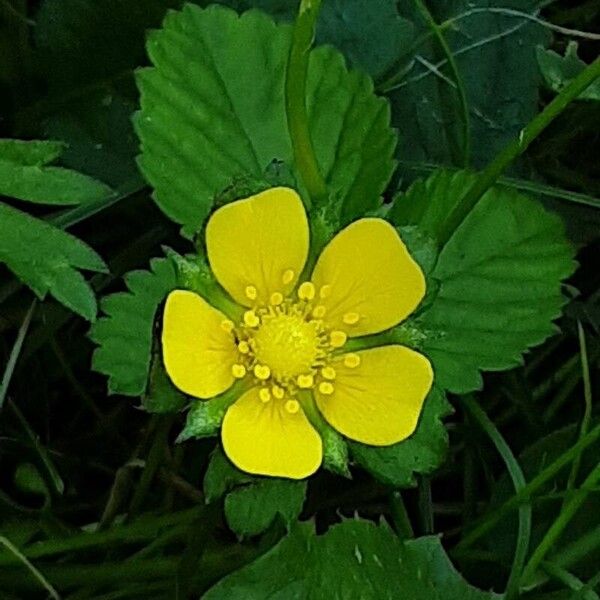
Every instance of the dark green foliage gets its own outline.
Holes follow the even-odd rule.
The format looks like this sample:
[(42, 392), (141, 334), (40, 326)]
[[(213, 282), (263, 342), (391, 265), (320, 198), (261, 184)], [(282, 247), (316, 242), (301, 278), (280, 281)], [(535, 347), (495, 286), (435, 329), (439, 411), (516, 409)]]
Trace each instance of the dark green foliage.
[[(538, 88), (540, 79), (536, 58), (536, 46), (548, 43), (549, 35), (541, 26), (515, 12), (533, 13), (537, 5), (533, 0), (502, 0), (491, 3), (486, 0), (446, 0), (429, 4), (437, 23), (452, 22), (443, 32), (455, 57), (461, 81), (467, 97), (472, 163), (479, 168), (490, 161), (506, 143), (513, 139), (538, 110)], [(402, 130), (398, 156), (402, 160), (464, 165), (463, 112), (456, 90), (456, 83), (448, 67), (448, 59), (412, 2), (398, 4), (402, 13), (415, 21), (417, 37), (428, 34), (428, 40), (401, 59), (401, 78), (393, 77), (381, 85), (384, 90), (390, 90), (394, 117), (393, 123)], [(512, 9), (514, 14), (501, 13), (498, 8)]]
[[(223, 296), (191, 238), (214, 207), (277, 183), (302, 187), (286, 124), (282, 84), (297, 3), (286, 0), (223, 0), (227, 8), (198, 0), (181, 12), (182, 0), (0, 0), (0, 195), (0, 320), (0, 599), (12, 600), (47, 598), (153, 600), (172, 598), (493, 600), (510, 585), (506, 600), (598, 600), (600, 539), (598, 485), (583, 484), (598, 463), (598, 370), (600, 318), (597, 232), (600, 189), (597, 80), (559, 115), (486, 195), (443, 249), (439, 241), (446, 216), (477, 176), (457, 169), (483, 167), (596, 58), (597, 0), (540, 2), (511, 0), (324, 0), (309, 61), (307, 109), (317, 160), (331, 192), (312, 234), (317, 244), (325, 243), (341, 223), (372, 214), (392, 222), (427, 276), (427, 296), (413, 316), (380, 339), (409, 345), (433, 358), (438, 385), (428, 397), (415, 434), (396, 446), (375, 448), (352, 443), (319, 422), (325, 452), (323, 468), (306, 482), (251, 476), (236, 469), (219, 449), (219, 424), (239, 389), (207, 402), (188, 398), (173, 387), (162, 364), (157, 335), (161, 303), (173, 287), (190, 287), (210, 300)], [(527, 580), (513, 562), (518, 549), (529, 561), (557, 525), (563, 527)], [(523, 470), (527, 493), (517, 495), (512, 478)], [(487, 429), (466, 406), (479, 406), (490, 419)], [(578, 272), (563, 231), (578, 244)], [(439, 35), (447, 41), (458, 71), (452, 69)], [(87, 337), (99, 297), (102, 313)], [(522, 524), (531, 507), (531, 537)], [(586, 449), (580, 457), (573, 447), (579, 438)], [(98, 272), (86, 282), (83, 270)]]

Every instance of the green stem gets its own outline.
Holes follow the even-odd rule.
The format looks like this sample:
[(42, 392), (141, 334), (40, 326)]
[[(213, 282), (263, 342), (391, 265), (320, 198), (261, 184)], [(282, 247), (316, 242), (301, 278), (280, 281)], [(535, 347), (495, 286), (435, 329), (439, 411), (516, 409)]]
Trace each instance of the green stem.
[(5, 546), (14, 556), (19, 561), (29, 570), (34, 577), (53, 599), (60, 600), (59, 594), (43, 575), (8, 539), (3, 536), (0, 536), (0, 544)]
[(433, 504), (432, 499), (431, 482), (429, 477), (425, 476), (420, 478), (418, 490), (420, 516), (424, 535), (429, 535), (433, 534), (435, 530), (434, 525)]
[[(578, 336), (580, 348), (581, 367), (582, 377), (584, 385), (584, 412), (582, 420), (578, 440), (587, 434), (592, 416), (592, 396), (586, 340), (585, 333), (580, 321), (578, 319), (577, 324)], [(576, 487), (575, 486), (579, 472), (581, 457), (580, 453), (573, 462), (567, 483), (567, 493)], [(565, 495), (565, 505), (568, 500), (569, 494)]]
[(549, 561), (544, 561), (541, 565), (541, 567), (547, 574), (563, 584), (572, 591), (577, 592), (580, 597), (586, 600), (600, 600), (597, 594), (592, 590), (584, 591), (585, 585), (581, 580), (565, 569)]
[(462, 140), (462, 165), (467, 169), (470, 163), (470, 123), (469, 108), (465, 90), (455, 58), (444, 36), (443, 31), (441, 26), (437, 24), (423, 0), (414, 0), (415, 4), (438, 41), (447, 59), (456, 87), (461, 108), (461, 118), (463, 127)]
[(141, 477), (130, 504), (127, 518), (130, 519), (138, 513), (147, 494), (151, 484), (158, 469), (164, 461), (168, 436), (173, 420), (173, 415), (155, 415), (153, 420), (156, 428), (154, 434), (151, 447)]
[(398, 535), (402, 539), (410, 539), (414, 538), (414, 531), (400, 490), (394, 490), (389, 497), (392, 518)]
[[(516, 492), (520, 492), (525, 488), (526, 482), (521, 468), (513, 453), (500, 432), (475, 400), (469, 396), (461, 397), (462, 402), (469, 413), (491, 439), (506, 465)], [(518, 595), (519, 578), (527, 555), (531, 533), (531, 504), (523, 504), (519, 509), (519, 518), (517, 544), (510, 575), (507, 583), (505, 595), (506, 600), (510, 600)]]
[(558, 540), (566, 527), (587, 498), (590, 491), (593, 488), (600, 482), (600, 464), (599, 462), (582, 484), (581, 488), (574, 493), (571, 498), (565, 505), (558, 517), (547, 531), (544, 537), (530, 558), (523, 572), (521, 579), (522, 586), (527, 586), (535, 574), (537, 569), (550, 550)]
[(522, 489), (492, 513), (488, 514), (479, 525), (473, 528), (457, 545), (454, 551), (458, 556), (465, 549), (493, 529), (502, 518), (524, 502), (528, 502), (531, 496), (558, 473), (567, 465), (574, 460), (577, 455), (600, 438), (600, 424), (596, 427), (541, 472)]
[(531, 143), (561, 114), (570, 103), (574, 100), (600, 76), (600, 57), (589, 65), (562, 90), (520, 133), (519, 137), (505, 147), (496, 157), (481, 173), (473, 185), (456, 205), (447, 218), (439, 237), (440, 246), (444, 246), (448, 241), (456, 229), (460, 226), (479, 200), (511, 163), (528, 148)]
[[(153, 518), (141, 518), (130, 524), (115, 527), (109, 530), (91, 533), (82, 533), (69, 537), (33, 543), (22, 550), (23, 555), (30, 559), (35, 559), (52, 556), (94, 548), (117, 545), (155, 539), (158, 533), (165, 528), (179, 525), (190, 522), (200, 514), (203, 507), (197, 507), (185, 511)], [(17, 564), (18, 562), (12, 554), (0, 553), (0, 567)]]
[[(149, 585), (162, 580), (173, 590), (175, 576), (181, 559), (178, 555), (139, 560), (83, 564), (54, 563), (41, 565), (48, 580), (58, 587), (64, 589), (72, 589), (81, 586), (88, 586), (92, 581), (95, 586), (113, 586), (123, 590), (124, 582), (128, 585), (140, 582)], [(229, 547), (221, 547), (206, 553), (202, 561), (202, 567), (193, 577), (194, 587), (202, 588), (255, 559), (259, 552), (259, 548), (236, 545)], [(16, 591), (35, 590), (37, 586), (19, 570), (5, 568), (0, 573), (0, 587)]]
[(7, 394), (8, 388), (14, 372), (16, 365), (19, 356), (32, 319), (35, 309), (37, 301), (34, 299), (20, 327), (17, 337), (10, 354), (0, 385), (0, 411), (2, 408)]
[(600, 526), (597, 526), (589, 532), (584, 534), (571, 543), (566, 545), (556, 552), (552, 559), (554, 563), (562, 567), (570, 567), (594, 553), (600, 546)]
[(312, 201), (317, 201), (327, 197), (327, 187), (318, 166), (310, 134), (306, 104), (306, 84), (310, 51), (314, 38), (316, 21), (320, 10), (321, 0), (301, 0), (298, 14), (294, 27), (293, 34), (285, 80), (285, 100), (287, 121), (294, 155), (294, 160), (304, 184)]

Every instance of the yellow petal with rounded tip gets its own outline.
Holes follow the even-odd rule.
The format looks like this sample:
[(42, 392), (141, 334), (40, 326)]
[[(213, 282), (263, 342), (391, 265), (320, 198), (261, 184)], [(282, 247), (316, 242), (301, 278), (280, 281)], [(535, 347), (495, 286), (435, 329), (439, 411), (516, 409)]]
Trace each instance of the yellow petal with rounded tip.
[(396, 325), (413, 312), (425, 294), (425, 278), (420, 268), (410, 255), (406, 247), (393, 227), (384, 220), (376, 218), (365, 218), (352, 223), (335, 236), (322, 252), (314, 269), (312, 280), (318, 290), (327, 285), (328, 294), (319, 302), (327, 308), (324, 319), (330, 328), (344, 330), (349, 337), (378, 333)]
[[(244, 306), (252, 306), (257, 302), (267, 304), (273, 293), (279, 292), (286, 294), (291, 291), (306, 262), (309, 244), (309, 229), (305, 209), (299, 196), (293, 189), (279, 187), (267, 190), (249, 198), (233, 202), (220, 208), (210, 217), (206, 229), (206, 241), (208, 258), (215, 277), (236, 302)], [(248, 288), (256, 289), (256, 299), (250, 298), (247, 292)]]
[(360, 351), (355, 354), (360, 357), (360, 364), (352, 368), (345, 366), (343, 356), (335, 362), (336, 378), (333, 394), (327, 396), (315, 390), (315, 398), (320, 411), (331, 426), (350, 439), (370, 445), (383, 446), (394, 444), (410, 436), (416, 428), (424, 401), (432, 386), (433, 372), (429, 360), (421, 354), (403, 346), (391, 345)]
[(237, 355), (234, 337), (223, 324), (227, 319), (225, 315), (210, 305), (201, 297), (193, 292), (182, 290), (174, 290), (167, 298), (163, 313), (162, 334), (162, 353), (166, 372), (175, 386), (188, 395), (203, 399), (211, 398), (225, 391), (232, 385), (234, 378), (232, 371)]
[(231, 461), (241, 470), (252, 474), (297, 479), (308, 477), (319, 468), (322, 458), (322, 444), (321, 439), (301, 409), (294, 412), (286, 410), (284, 401), (273, 400), (262, 402), (259, 395), (259, 388), (253, 388), (245, 393), (227, 410), (222, 425), (221, 436), (224, 450)]

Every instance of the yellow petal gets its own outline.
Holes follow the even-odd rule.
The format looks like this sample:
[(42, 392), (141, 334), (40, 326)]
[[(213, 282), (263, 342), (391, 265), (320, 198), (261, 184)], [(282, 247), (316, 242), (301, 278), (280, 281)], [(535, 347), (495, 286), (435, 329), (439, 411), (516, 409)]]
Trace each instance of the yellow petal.
[(229, 326), (230, 322), (224, 314), (214, 308), (201, 297), (193, 292), (182, 290), (175, 290), (169, 294), (164, 309), (162, 331), (162, 343), (163, 359), (166, 371), (174, 385), (185, 393), (198, 398), (206, 399), (216, 396), (229, 388), (233, 382), (232, 366), (235, 362), (237, 354), (234, 337)]
[(406, 247), (393, 227), (383, 219), (367, 218), (356, 221), (344, 229), (326, 246), (317, 262), (312, 279), (321, 297), (320, 303), (326, 307), (325, 319), (330, 328), (344, 330), (349, 337), (378, 333), (398, 324), (414, 311), (425, 294), (425, 278), (420, 268), (410, 255)]
[(237, 302), (245, 306), (251, 306), (258, 302), (267, 303), (273, 293), (279, 292), (285, 294), (291, 291), (305, 264), (309, 245), (309, 229), (305, 209), (297, 192), (287, 188), (273, 188), (246, 199), (237, 201), (219, 208), (209, 219), (206, 230), (207, 255), (212, 269), (218, 281)]
[(242, 395), (226, 412), (222, 426), (222, 441), (225, 452), (229, 458), (239, 469), (252, 474), (301, 479), (309, 476), (318, 469), (322, 459), (322, 443), (320, 437), (310, 423), (302, 410), (298, 410), (297, 403), (289, 408), (296, 408), (295, 412), (286, 409), (286, 402), (273, 399), (263, 402), (259, 395), (259, 388), (253, 388)]
[(348, 367), (342, 357), (335, 363), (336, 375), (333, 394), (327, 395), (314, 391), (318, 407), (331, 426), (350, 439), (371, 445), (382, 446), (393, 444), (410, 436), (415, 431), (423, 403), (433, 383), (433, 373), (431, 365), (426, 357), (408, 348), (397, 345), (390, 345), (357, 352), (354, 356), (361, 360), (345, 361), (353, 367)]

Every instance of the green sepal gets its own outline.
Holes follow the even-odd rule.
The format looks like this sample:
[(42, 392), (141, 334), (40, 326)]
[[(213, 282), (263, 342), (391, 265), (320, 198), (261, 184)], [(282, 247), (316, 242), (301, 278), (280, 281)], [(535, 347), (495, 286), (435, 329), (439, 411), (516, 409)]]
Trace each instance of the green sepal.
[(215, 196), (214, 201), (214, 208), (219, 207), (237, 200), (248, 198), (273, 187), (286, 187), (297, 189), (298, 185), (296, 180), (288, 164), (282, 160), (274, 159), (265, 167), (262, 177), (257, 177), (250, 174), (245, 174), (233, 178), (231, 184), (227, 186), (224, 190)]
[(244, 382), (236, 382), (229, 390), (218, 396), (209, 400), (194, 400), (187, 414), (186, 424), (176, 440), (177, 444), (192, 438), (202, 438), (216, 436), (219, 430), (226, 411), (239, 397), (243, 393), (244, 387)]
[(313, 397), (311, 393), (303, 393), (299, 397), (303, 409), (307, 417), (320, 436), (323, 444), (323, 467), (328, 470), (344, 477), (351, 478), (351, 474), (349, 470), (349, 454), (347, 442), (344, 438), (327, 423), (316, 406)]
[(339, 217), (339, 207), (337, 202), (332, 199), (326, 204), (312, 209), (309, 216), (310, 238), (310, 244), (309, 255), (304, 269), (303, 276), (304, 279), (309, 279), (320, 254), (329, 241), (333, 238), (335, 234), (340, 228)]
[(230, 318), (236, 321), (240, 319), (244, 309), (232, 301), (221, 288), (215, 279), (205, 257), (197, 254), (182, 256), (171, 248), (163, 247), (166, 256), (173, 262), (177, 274), (178, 284), (183, 288), (194, 292), (201, 296), (210, 304), (224, 313)]
[(418, 350), (424, 345), (430, 334), (417, 324), (410, 320), (382, 333), (364, 336), (359, 338), (350, 338), (344, 347), (344, 352), (352, 352), (389, 345), (401, 345)]

